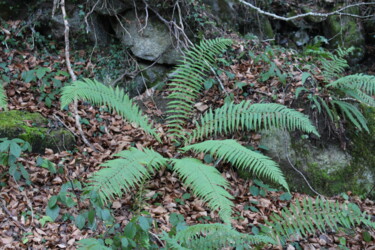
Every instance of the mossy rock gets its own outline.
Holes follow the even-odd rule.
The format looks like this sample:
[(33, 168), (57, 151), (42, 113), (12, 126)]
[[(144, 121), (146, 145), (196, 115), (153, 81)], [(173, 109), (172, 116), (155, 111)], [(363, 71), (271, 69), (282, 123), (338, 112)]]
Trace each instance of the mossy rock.
[[(0, 112), (0, 138), (9, 138), (7, 139), (20, 138), (30, 143), (32, 147), (32, 152), (39, 153), (44, 153), (46, 148), (50, 148), (55, 152), (72, 149), (75, 145), (75, 137), (70, 131), (63, 128), (54, 129), (48, 128), (48, 119), (44, 118), (41, 114), (16, 110)], [(30, 128), (29, 124), (33, 125)]]
[[(263, 131), (260, 143), (264, 147), (269, 149), (264, 153), (277, 162), (285, 176), (291, 190), (310, 194), (314, 194), (308, 186), (302, 176), (293, 168), (291, 164), (302, 173), (306, 177), (313, 188), (323, 195), (336, 195), (343, 192), (350, 191), (359, 195), (365, 195), (370, 190), (375, 180), (375, 165), (369, 166), (374, 163), (373, 150), (375, 149), (373, 136), (367, 136), (368, 141), (364, 141), (363, 147), (368, 147), (368, 151), (354, 146), (359, 155), (355, 155), (352, 151), (345, 151), (341, 149), (339, 143), (322, 139), (321, 144), (316, 144), (307, 139), (302, 139), (283, 130), (276, 130), (274, 131)], [(366, 161), (373, 161), (372, 163), (366, 164)], [(373, 146), (369, 147), (371, 142)]]
[(375, 190), (372, 189), (375, 183), (374, 177), (375, 175), (375, 108), (367, 107), (363, 107), (363, 113), (367, 121), (367, 124), (369, 129), (369, 133), (365, 132), (361, 132), (352, 127), (350, 133), (351, 143), (349, 147), (351, 154), (353, 157), (352, 165), (361, 171), (361, 174), (367, 176), (369, 180), (362, 185), (367, 185), (367, 189), (372, 190), (372, 193), (368, 194), (370, 198), (375, 199)]
[[(365, 38), (362, 25), (357, 19), (347, 16), (341, 16), (335, 15), (327, 18), (323, 27), (325, 35), (330, 41), (330, 45), (334, 48), (342, 47), (345, 48), (354, 47), (354, 51), (348, 60), (352, 64), (356, 63), (360, 61), (364, 58), (365, 54)], [(352, 8), (351, 14), (359, 14), (359, 9)]]

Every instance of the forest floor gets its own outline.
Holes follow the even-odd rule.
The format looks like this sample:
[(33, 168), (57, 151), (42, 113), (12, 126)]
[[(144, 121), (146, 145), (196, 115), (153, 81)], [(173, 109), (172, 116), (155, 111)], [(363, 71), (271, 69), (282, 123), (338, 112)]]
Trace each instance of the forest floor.
[[(24, 180), (16, 181), (8, 175), (3, 176), (1, 181), (7, 184), (0, 189), (0, 249), (75, 249), (78, 241), (84, 238), (94, 237), (105, 233), (106, 227), (99, 223), (96, 230), (80, 229), (63, 214), (70, 214), (75, 216), (89, 205), (87, 201), (81, 200), (79, 205), (71, 208), (61, 205), (60, 216), (53, 222), (41, 223), (51, 196), (58, 194), (63, 184), (76, 180), (84, 184), (92, 173), (100, 169), (100, 164), (111, 158), (113, 154), (130, 147), (152, 147), (163, 155), (173, 156), (174, 149), (171, 143), (161, 144), (132, 125), (122, 120), (120, 116), (108, 113), (97, 107), (93, 107), (85, 103), (79, 103), (80, 116), (88, 121), (82, 125), (85, 135), (99, 152), (95, 152), (84, 144), (78, 136), (77, 150), (54, 152), (47, 148), (44, 155), (26, 153), (19, 160), (29, 173), (32, 184), (28, 186)], [(226, 98), (231, 98), (238, 102), (245, 99), (250, 99), (254, 102), (274, 102), (289, 105), (293, 103), (296, 87), (301, 86), (302, 72), (294, 65), (300, 65), (299, 56), (284, 50), (277, 51), (271, 59), (282, 72), (288, 72), (287, 85), (281, 84), (277, 77), (271, 76), (265, 81), (259, 81), (259, 77), (265, 77), (260, 73), (269, 71), (269, 65), (263, 62), (255, 63), (248, 55), (248, 51), (260, 54), (268, 44), (242, 43), (234, 44), (223, 63), (224, 68), (218, 76), (222, 85), (215, 84), (203, 92), (199, 101), (192, 121), (209, 108), (222, 105)], [(133, 215), (146, 210), (158, 224), (158, 229), (153, 230), (156, 234), (171, 228), (169, 217), (170, 213), (178, 213), (183, 215), (187, 224), (220, 222), (217, 213), (210, 211), (200, 200), (189, 194), (189, 189), (186, 189), (170, 171), (163, 169), (147, 183), (141, 193), (137, 192), (116, 199), (111, 205), (116, 220), (123, 228), (129, 221)], [(65, 70), (63, 51), (55, 55), (41, 55), (32, 51), (0, 48), (0, 62), (6, 63), (6, 75), (12, 76), (6, 88), (10, 110), (23, 110), (40, 113), (52, 121), (59, 122), (73, 131), (77, 133), (73, 116), (68, 112), (60, 109), (58, 99), (52, 101), (51, 107), (47, 107), (45, 102), (40, 101), (40, 81), (26, 83), (21, 76), (23, 72), (42, 66), (56, 71), (53, 65), (58, 64), (60, 70)], [(234, 169), (223, 164), (222, 172), (232, 186), (228, 190), (235, 198), (233, 227), (242, 232), (252, 232), (253, 228), (265, 221), (272, 212), (277, 212), (294, 201), (304, 199), (307, 195), (294, 192), (290, 201), (281, 199), (282, 191), (269, 191), (263, 196), (253, 196), (249, 188), (254, 182), (240, 178)], [(344, 246), (350, 249), (375, 249), (375, 231), (358, 227), (348, 232), (328, 232), (293, 240), (305, 249), (337, 249)], [(169, 91), (159, 90), (148, 97), (144, 94), (135, 98), (144, 105), (144, 112), (152, 117), (155, 121), (163, 121), (163, 110), (154, 99), (163, 99)], [(374, 201), (353, 196), (349, 190), (346, 199), (341, 195), (328, 198), (340, 202), (352, 201), (370, 215), (375, 216), (375, 206)], [(90, 57), (85, 51), (78, 51), (73, 57), (72, 61), (78, 75), (84, 75), (83, 71), (95, 66), (89, 60), (83, 61), (78, 59)], [(64, 167), (63, 173), (53, 174), (49, 171), (36, 165), (36, 160), (40, 156)], [(248, 139), (255, 149), (260, 138), (258, 133), (251, 133)], [(155, 122), (155, 127), (163, 134), (166, 129), (164, 124)], [(372, 235), (372, 241), (366, 242), (363, 235), (366, 230)], [(55, 76), (64, 82), (70, 82), (69, 76)], [(375, 74), (375, 65), (369, 65), (368, 72)], [(0, 166), (0, 173), (7, 172), (6, 166)], [(80, 199), (81, 192), (76, 190), (75, 195)], [(232, 136), (241, 141), (241, 134)], [(47, 87), (46, 92), (52, 92)]]

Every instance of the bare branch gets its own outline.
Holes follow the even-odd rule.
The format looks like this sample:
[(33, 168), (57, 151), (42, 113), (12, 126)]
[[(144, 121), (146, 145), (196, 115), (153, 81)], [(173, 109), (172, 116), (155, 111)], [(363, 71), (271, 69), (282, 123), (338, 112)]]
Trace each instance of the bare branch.
[[(65, 4), (65, 0), (61, 0), (60, 3), (61, 10), (63, 15), (63, 20), (65, 28), (64, 32), (65, 44), (65, 53), (66, 63), (68, 70), (69, 73), (72, 79), (72, 81), (77, 81), (77, 77), (72, 69), (70, 58), (69, 36), (69, 25), (66, 13)], [(97, 152), (96, 148), (89, 142), (85, 136), (80, 123), (80, 117), (78, 113), (78, 102), (76, 97), (74, 100), (74, 110), (76, 126), (81, 136), (84, 143), (96, 152)]]
[(348, 16), (358, 18), (367, 18), (374, 17), (374, 15), (363, 16), (344, 12), (343, 11), (349, 8), (356, 7), (364, 5), (375, 5), (375, 2), (361, 3), (351, 4), (341, 8), (335, 11), (327, 13), (320, 13), (310, 12), (293, 16), (289, 17), (285, 17), (277, 15), (273, 13), (265, 11), (258, 7), (252, 4), (247, 2), (244, 0), (239, 0), (239, 3), (240, 2), (251, 8), (255, 10), (259, 13), (268, 16), (273, 17), (273, 18), (285, 21), (289, 21), (309, 16), (313, 16), (325, 18), (335, 15)]

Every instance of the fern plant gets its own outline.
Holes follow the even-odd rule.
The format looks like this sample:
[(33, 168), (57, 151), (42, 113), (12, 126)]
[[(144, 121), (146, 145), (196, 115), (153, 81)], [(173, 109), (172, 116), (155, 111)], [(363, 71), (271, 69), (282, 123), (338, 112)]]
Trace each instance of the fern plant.
[[(267, 178), (289, 190), (285, 179), (277, 164), (267, 157), (253, 151), (232, 140), (215, 140), (192, 144), (208, 137), (219, 134), (224, 135), (237, 130), (251, 130), (277, 128), (293, 130), (298, 129), (304, 132), (318, 134), (315, 128), (306, 116), (296, 111), (277, 104), (251, 104), (248, 100), (238, 104), (230, 103), (216, 110), (210, 110), (198, 121), (194, 130), (185, 132), (183, 126), (186, 117), (192, 113), (191, 107), (201, 87), (202, 80), (214, 61), (214, 56), (231, 43), (228, 39), (217, 39), (202, 42), (187, 52), (183, 62), (178, 68), (174, 79), (169, 83), (169, 87), (172, 92), (169, 96), (168, 115), (169, 137), (181, 139), (183, 147), (179, 148), (179, 154), (184, 155), (187, 151), (202, 152), (210, 153), (236, 166), (251, 171), (258, 176)], [(207, 165), (194, 158), (166, 158), (152, 149), (141, 149), (131, 148), (115, 155), (116, 159), (110, 160), (102, 164), (103, 169), (93, 174), (86, 189), (88, 191), (96, 191), (104, 203), (111, 201), (116, 196), (121, 196), (148, 179), (163, 166), (169, 166), (174, 171), (184, 184), (190, 188), (195, 195), (205, 201), (210, 208), (217, 211), (223, 222), (230, 225), (232, 217), (232, 197), (227, 190), (229, 186), (227, 181), (215, 167)], [(71, 86), (64, 87), (61, 98), (62, 108), (76, 99), (82, 99), (100, 105), (106, 105), (121, 114), (123, 118), (138, 124), (142, 129), (158, 138), (148, 120), (121, 90), (105, 86), (94, 80), (86, 80), (74, 82)], [(241, 236), (232, 235), (240, 240)]]
[(182, 60), (180, 65), (176, 67), (174, 78), (170, 81), (169, 86), (171, 93), (167, 98), (172, 99), (168, 103), (168, 113), (170, 114), (167, 119), (170, 133), (177, 138), (181, 137), (184, 130), (183, 126), (188, 118), (193, 114), (193, 106), (202, 88), (206, 73), (209, 72), (212, 67), (211, 65), (215, 62), (215, 56), (221, 52), (232, 43), (232, 40), (219, 38), (212, 40), (204, 40), (198, 45), (191, 47), (186, 53)]
[(2, 84), (0, 84), (0, 107), (1, 107), (6, 110), (7, 108), (7, 98), (5, 90)]
[(248, 249), (250, 245), (266, 243), (267, 244), (276, 244), (276, 242), (270, 237), (266, 235), (251, 235), (238, 232), (229, 226), (215, 223), (217, 224), (201, 224), (190, 226), (183, 230), (178, 232), (174, 237), (171, 237), (164, 231), (161, 238), (166, 241), (166, 247), (169, 249), (176, 249), (180, 250), (187, 249), (221, 249), (229, 247), (233, 247), (243, 249)]
[(350, 228), (362, 224), (370, 227), (375, 228), (375, 223), (371, 221), (371, 217), (364, 212), (362, 213), (358, 206), (352, 203), (346, 204), (341, 204), (337, 202), (333, 202), (319, 198), (314, 199), (310, 198), (307, 198), (297, 202), (288, 208), (283, 209), (280, 214), (275, 213), (270, 216), (270, 221), (266, 221), (266, 225), (261, 226), (262, 233), (269, 236), (275, 240), (279, 241), (279, 244), (284, 244), (286, 240), (293, 236), (301, 236), (314, 235), (318, 232), (326, 232), (328, 228), (332, 231), (336, 231), (340, 228)]
[[(350, 121), (357, 129), (369, 132), (366, 119), (356, 104), (356, 102), (368, 106), (375, 107), (375, 101), (374, 97), (375, 89), (375, 77), (370, 75), (358, 74), (343, 76), (348, 64), (345, 58), (354, 50), (352, 48), (346, 49), (340, 48), (336, 50), (337, 55), (327, 51), (320, 52), (317, 54), (312, 50), (307, 51), (317, 56), (321, 63), (322, 72), (324, 77), (324, 81), (330, 83), (323, 86), (322, 92), (327, 92), (329, 97), (330, 98), (323, 98), (319, 96), (320, 93), (313, 94), (310, 99), (313, 100), (314, 104), (320, 113), (323, 109), (333, 122), (337, 122), (344, 118)], [(302, 87), (302, 89), (306, 91), (307, 89)]]

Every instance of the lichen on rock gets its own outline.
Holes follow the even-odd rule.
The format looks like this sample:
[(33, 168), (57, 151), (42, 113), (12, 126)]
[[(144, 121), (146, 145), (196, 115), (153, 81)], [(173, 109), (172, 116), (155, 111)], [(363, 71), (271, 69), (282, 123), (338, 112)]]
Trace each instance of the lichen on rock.
[[(327, 140), (322, 145), (316, 145), (307, 139), (302, 139), (296, 136), (292, 136), (289, 132), (283, 130), (263, 131), (260, 144), (268, 149), (265, 153), (278, 163), (286, 177), (288, 183), (293, 191), (304, 192), (313, 194), (301, 175), (292, 167), (294, 167), (303, 173), (313, 188), (324, 195), (335, 195), (349, 190), (357, 194), (366, 194), (371, 188), (375, 179), (375, 175), (374, 164), (372, 167), (365, 163), (372, 159), (373, 152), (368, 152), (364, 149), (356, 153), (352, 151), (345, 151), (341, 149), (338, 143)], [(367, 148), (370, 143), (373, 148), (368, 150), (374, 150), (374, 139), (368, 136), (364, 136), (372, 142), (366, 142)], [(357, 140), (363, 140), (358, 138)]]
[(46, 148), (50, 148), (56, 152), (59, 151), (72, 149), (75, 144), (75, 138), (72, 133), (64, 128), (53, 129), (48, 127), (48, 120), (38, 113), (32, 113), (24, 111), (15, 110), (0, 112), (0, 138), (9, 138), (7, 139), (20, 138), (30, 143), (32, 147), (32, 151), (36, 153), (44, 153)]

